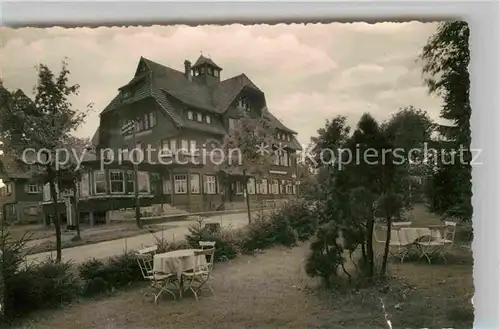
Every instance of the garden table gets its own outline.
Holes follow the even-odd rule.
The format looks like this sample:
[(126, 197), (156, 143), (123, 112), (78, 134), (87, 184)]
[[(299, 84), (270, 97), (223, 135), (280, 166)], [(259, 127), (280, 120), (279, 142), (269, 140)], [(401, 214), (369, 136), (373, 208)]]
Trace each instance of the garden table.
[(153, 267), (155, 272), (165, 273), (169, 274), (172, 273), (176, 275), (178, 279), (179, 285), (179, 289), (182, 293), (183, 286), (182, 273), (186, 271), (193, 270), (196, 264), (198, 264), (202, 266), (208, 264), (204, 255), (195, 256), (195, 252), (202, 251), (202, 249), (182, 249), (163, 253), (161, 253), (154, 255)]

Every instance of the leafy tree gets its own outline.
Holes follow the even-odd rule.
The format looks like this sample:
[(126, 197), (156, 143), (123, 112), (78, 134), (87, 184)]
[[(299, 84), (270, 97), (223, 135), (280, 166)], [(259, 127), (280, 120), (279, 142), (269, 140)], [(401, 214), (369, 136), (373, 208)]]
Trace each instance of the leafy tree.
[(407, 206), (411, 206), (412, 191), (416, 189), (419, 185), (414, 183), (416, 178), (422, 179), (426, 177), (429, 169), (431, 168), (432, 162), (428, 155), (424, 151), (425, 147), (433, 147), (432, 135), (435, 131), (436, 125), (430, 117), (427, 112), (412, 106), (400, 108), (382, 127), (390, 143), (394, 149), (394, 159), (396, 163), (393, 191), (401, 195), (404, 199)]
[[(450, 125), (440, 124), (438, 129), (444, 140), (440, 143), (444, 154), (451, 159), (445, 163), (439, 161), (430, 181), (434, 188), (427, 190), (432, 193), (429, 197), (431, 204), (431, 209), (446, 216), (452, 216), (469, 222), (472, 216), (471, 195), (472, 197), (471, 182), (470, 122), (471, 110), (469, 98), (470, 80), (468, 69), (470, 59), (469, 42), (469, 28), (467, 23), (462, 21), (441, 23), (434, 35), (430, 37), (422, 52), (421, 59), (424, 63), (423, 70), (426, 77), (425, 81), (430, 92), (442, 96), (444, 103), (440, 117), (448, 121)], [(450, 148), (457, 150), (465, 149), (462, 153), (450, 151)]]
[[(48, 150), (43, 166), (43, 171), (50, 188), (51, 195), (54, 205), (54, 225), (56, 233), (56, 261), (61, 261), (61, 232), (59, 211), (57, 206), (58, 192), (56, 187), (59, 167), (55, 159), (56, 151), (68, 143), (72, 132), (83, 123), (88, 111), (81, 111), (73, 110), (70, 97), (78, 95), (79, 85), (69, 83), (70, 72), (67, 63), (63, 60), (61, 70), (57, 76), (44, 64), (37, 65), (38, 79), (35, 89), (35, 97), (33, 101), (26, 97), (21, 97), (19, 92), (14, 93), (6, 102), (2, 102), (3, 109), (0, 114), (0, 129), (5, 150), (16, 158), (26, 161), (22, 156), (24, 149), (32, 148), (38, 151), (43, 149)], [(89, 103), (87, 110), (91, 108)]]
[(234, 169), (241, 170), (242, 176), (241, 182), (244, 186), (248, 217), (249, 222), (251, 222), (250, 199), (248, 191), (248, 183), (252, 175), (258, 176), (267, 174), (270, 163), (269, 154), (277, 152), (273, 149), (274, 141), (270, 131), (270, 127), (268, 121), (264, 118), (241, 117), (239, 121), (236, 129), (232, 129), (228, 134), (224, 143), (224, 147), (225, 151), (228, 156), (225, 166), (230, 169)]

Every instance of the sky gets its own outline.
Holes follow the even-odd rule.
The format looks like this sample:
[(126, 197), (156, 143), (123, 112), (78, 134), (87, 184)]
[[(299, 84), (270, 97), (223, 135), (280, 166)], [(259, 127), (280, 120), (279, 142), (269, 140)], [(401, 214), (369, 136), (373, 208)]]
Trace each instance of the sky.
[(72, 100), (73, 108), (84, 110), (89, 102), (95, 105), (87, 120), (75, 133), (82, 137), (92, 137), (99, 124), (99, 114), (117, 93), (117, 89), (128, 82), (133, 76), (141, 56), (182, 71), (186, 58), (194, 63), (201, 53), (223, 68), (222, 80), (244, 72), (265, 93), (268, 107), (285, 125), (298, 132), (299, 143), (306, 145), (319, 128), (324, 127), (325, 120), (340, 115), (346, 116), (349, 124), (353, 127), (364, 112), (370, 112), (378, 121), (386, 120), (401, 107), (412, 105), (427, 111), (433, 119), (438, 120), (441, 103), (439, 98), (429, 95), (423, 81), (418, 55), (428, 39), (436, 31), (437, 23), (408, 22), (371, 24), (361, 23), (305, 24), (202, 26), (193, 27), (179, 26), (76, 28), (16, 29), (0, 28), (0, 77), (8, 89), (21, 89), (31, 96), (36, 80), (35, 64), (42, 63), (57, 71), (63, 59), (67, 58), (71, 73), (70, 82), (80, 84), (80, 94)]

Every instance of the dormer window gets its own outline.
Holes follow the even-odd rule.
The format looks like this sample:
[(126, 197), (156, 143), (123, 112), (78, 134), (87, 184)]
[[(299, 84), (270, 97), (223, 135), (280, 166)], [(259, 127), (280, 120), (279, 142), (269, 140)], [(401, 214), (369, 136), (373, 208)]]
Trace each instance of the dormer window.
[(124, 99), (128, 98), (132, 96), (132, 92), (129, 90), (123, 90), (122, 93), (122, 98)]
[(187, 114), (189, 120), (193, 120), (193, 112), (192, 111), (188, 111)]
[(219, 76), (219, 71), (218, 70), (214, 70), (214, 76), (218, 78)]
[(208, 72), (209, 75), (213, 75), (213, 68), (211, 67), (209, 67), (207, 68)]

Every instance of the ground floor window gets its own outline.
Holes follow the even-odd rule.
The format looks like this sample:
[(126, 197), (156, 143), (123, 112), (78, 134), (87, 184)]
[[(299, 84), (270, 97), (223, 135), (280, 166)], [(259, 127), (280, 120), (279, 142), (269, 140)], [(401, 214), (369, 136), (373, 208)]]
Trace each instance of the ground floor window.
[(281, 191), (279, 193), (284, 195), (285, 193), (286, 195), (286, 190), (285, 181), (281, 181), (281, 182), (280, 186), (279, 184), (280, 188), (279, 190)]
[(243, 186), (240, 181), (237, 181), (235, 185), (236, 185), (235, 192), (236, 195), (240, 195), (243, 194)]
[(183, 174), (184, 175), (174, 175), (174, 182), (175, 194), (186, 194), (187, 192), (187, 175)]
[(198, 174), (191, 174), (190, 177), (190, 185), (191, 193), (195, 194), (199, 194), (200, 192), (200, 175)]
[(134, 175), (133, 171), (127, 171), (126, 176), (127, 174), (127, 178), (126, 187), (127, 193), (135, 193), (135, 184)]
[(170, 179), (164, 179), (163, 182), (163, 193), (167, 195), (170, 195), (172, 192), (172, 184)]
[(16, 210), (16, 206), (14, 205), (10, 205), (6, 206), (6, 211), (7, 215), (12, 216), (16, 216), (17, 212)]
[(97, 194), (105, 194), (106, 192), (106, 184), (105, 175), (104, 171), (94, 171), (93, 176), (94, 184), (94, 193)]
[(138, 173), (138, 179), (139, 193), (147, 194), (150, 193), (150, 189), (149, 174), (148, 172), (140, 171)]
[(205, 176), (205, 194), (216, 194), (216, 177), (214, 176)]
[(260, 188), (259, 193), (262, 194), (268, 194), (268, 184), (267, 179), (262, 179), (259, 185), (260, 185)]
[(85, 172), (85, 173), (82, 174), (79, 186), (79, 195), (82, 197), (88, 197), (90, 194), (89, 178), (89, 174)]
[(255, 179), (253, 178), (249, 178), (247, 184), (247, 189), (249, 194), (251, 195), (256, 193), (255, 184)]
[(29, 216), (35, 216), (39, 214), (40, 212), (40, 208), (37, 206), (29, 206), (24, 209), (25, 214)]
[(125, 188), (124, 173), (120, 171), (111, 171), (109, 172), (110, 192), (113, 193), (123, 193), (125, 192)]
[(279, 194), (279, 181), (277, 180), (272, 180), (271, 187), (270, 185), (271, 193), (272, 194)]
[(160, 175), (159, 173), (153, 172), (154, 173), (150, 173), (150, 189), (152, 194), (158, 194), (159, 192), (160, 186), (159, 186), (161, 182)]

